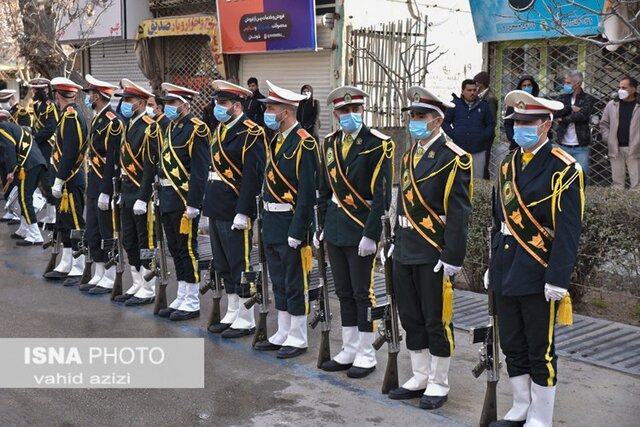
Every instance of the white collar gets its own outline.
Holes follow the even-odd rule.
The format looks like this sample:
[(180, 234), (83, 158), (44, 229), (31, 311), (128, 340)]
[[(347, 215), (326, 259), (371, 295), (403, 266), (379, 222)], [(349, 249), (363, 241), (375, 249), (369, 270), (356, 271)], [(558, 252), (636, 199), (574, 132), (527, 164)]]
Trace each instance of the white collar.
[(285, 140), (291, 132), (295, 126), (296, 127), (298, 124), (297, 120), (292, 126), (284, 131), (280, 132), (283, 137), (283, 140)]
[[(541, 148), (547, 144), (549, 140), (547, 138), (547, 140), (533, 151), (529, 154), (531, 154), (535, 155)], [(525, 152), (523, 148), (521, 148), (521, 154), (525, 154)]]
[[(349, 133), (350, 136), (351, 134), (352, 140), (355, 140), (357, 136), (361, 130), (363, 126), (364, 125), (360, 125), (353, 133)], [(343, 135), (343, 139), (342, 137), (343, 141), (347, 134), (343, 131), (342, 130)]]
[(228, 123), (223, 123), (226, 128), (228, 129), (232, 128), (235, 124), (237, 124), (242, 117), (244, 115), (240, 114), (238, 117), (232, 120), (227, 122)]

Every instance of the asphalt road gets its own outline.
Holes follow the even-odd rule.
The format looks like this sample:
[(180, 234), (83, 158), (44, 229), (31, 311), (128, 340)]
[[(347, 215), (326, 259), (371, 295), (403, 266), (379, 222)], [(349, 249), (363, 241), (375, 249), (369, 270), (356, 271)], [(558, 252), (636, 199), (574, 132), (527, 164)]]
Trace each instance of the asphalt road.
[[(484, 394), (485, 379), (474, 379), (469, 372), (477, 357), (477, 348), (468, 344), (467, 334), (458, 331), (456, 354), (451, 366), (449, 403), (437, 411), (427, 412), (418, 408), (417, 400), (405, 402), (392, 401), (379, 392), (386, 362), (386, 351), (378, 351), (378, 368), (374, 374), (363, 380), (351, 380), (343, 373), (325, 373), (315, 368), (319, 332), (309, 331), (309, 353), (289, 361), (277, 360), (274, 354), (252, 351), (250, 337), (237, 340), (227, 340), (209, 334), (204, 330), (211, 297), (203, 297), (203, 314), (200, 319), (179, 323), (153, 317), (151, 306), (129, 308), (109, 302), (108, 296), (91, 296), (40, 278), (49, 254), (40, 248), (16, 249), (6, 225), (0, 226), (0, 337), (203, 337), (205, 342), (205, 389), (132, 389), (128, 390), (16, 389), (0, 389), (0, 426), (67, 426), (136, 425), (170, 426), (208, 425), (269, 426), (325, 425), (456, 426), (477, 425)], [(640, 378), (561, 358), (559, 365), (559, 383), (554, 424), (566, 426), (637, 426), (640, 415)], [(510, 405), (510, 390), (504, 369), (499, 386), (499, 413), (504, 413)], [(340, 337), (337, 300), (332, 300), (334, 317), (331, 346), (334, 354), (338, 350)], [(399, 357), (401, 384), (410, 373), (408, 352), (402, 351)], [(275, 327), (275, 317), (272, 312), (269, 325), (272, 332)], [(168, 292), (170, 301), (175, 293), (173, 282)]]

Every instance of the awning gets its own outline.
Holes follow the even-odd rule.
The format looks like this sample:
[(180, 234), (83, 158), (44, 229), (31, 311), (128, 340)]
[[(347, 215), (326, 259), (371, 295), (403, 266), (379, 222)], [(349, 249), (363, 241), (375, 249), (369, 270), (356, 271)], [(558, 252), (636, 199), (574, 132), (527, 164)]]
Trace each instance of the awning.
[(218, 24), (216, 17), (212, 15), (194, 15), (190, 16), (170, 17), (145, 20), (139, 22), (136, 40), (148, 39), (159, 37), (197, 35), (207, 35), (210, 39), (211, 52), (216, 65), (221, 75), (226, 75), (224, 68), (223, 56), (220, 47), (220, 40)]

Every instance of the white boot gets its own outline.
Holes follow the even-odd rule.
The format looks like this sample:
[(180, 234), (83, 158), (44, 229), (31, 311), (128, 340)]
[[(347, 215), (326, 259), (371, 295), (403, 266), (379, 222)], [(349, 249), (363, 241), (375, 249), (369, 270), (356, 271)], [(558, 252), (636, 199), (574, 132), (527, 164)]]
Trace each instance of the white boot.
[(429, 374), (427, 387), (424, 394), (427, 396), (447, 396), (449, 391), (448, 374), (451, 358), (449, 357), (440, 357), (431, 355)]
[(184, 281), (178, 281), (178, 285), (177, 296), (175, 300), (169, 305), (169, 308), (171, 308), (177, 311), (183, 302), (187, 291), (186, 284)]
[(27, 237), (28, 233), (28, 225), (25, 218), (21, 216), (20, 219), (20, 224), (19, 228), (14, 233), (24, 239)]
[(150, 281), (145, 281), (144, 277), (151, 272), (144, 267), (142, 265), (139, 274), (141, 278), (141, 285), (135, 294), (136, 297), (143, 299), (155, 297), (155, 278)]
[(239, 329), (248, 330), (256, 327), (255, 321), (254, 308), (248, 309), (244, 306), (245, 302), (249, 300), (249, 298), (239, 298), (239, 309), (236, 318), (229, 328), (234, 329)]
[(271, 343), (275, 345), (283, 345), (289, 334), (291, 326), (291, 315), (286, 311), (278, 311), (278, 328), (275, 334), (271, 336), (268, 340)]
[(103, 288), (108, 289), (112, 289), (114, 285), (116, 276), (116, 266), (114, 265), (109, 268), (105, 270), (103, 275), (99, 282), (95, 285)]
[(240, 307), (240, 297), (236, 294), (227, 294), (228, 303), (227, 306), (227, 311), (225, 315), (219, 323), (226, 324), (233, 324), (237, 318)]
[(185, 290), (186, 290), (183, 302), (179, 306), (178, 310), (182, 311), (191, 312), (200, 311), (199, 290), (199, 283), (190, 283), (186, 282), (185, 285)]
[(43, 237), (37, 224), (38, 223), (33, 223), (29, 225), (27, 225), (27, 228), (25, 240), (32, 243), (43, 243), (44, 241)]
[(45, 212), (45, 216), (43, 217), (41, 222), (44, 224), (53, 223), (55, 223), (56, 215), (56, 213), (55, 206), (47, 203)]
[(359, 344), (359, 334), (357, 326), (352, 326), (350, 327), (342, 327), (342, 350), (332, 359), (336, 362), (343, 365), (348, 365), (354, 362)]
[(125, 293), (125, 294), (130, 295), (135, 295), (138, 291), (142, 285), (143, 279), (143, 277), (141, 273), (137, 270), (135, 266), (130, 266), (130, 269), (132, 277), (132, 285)]
[(550, 387), (544, 387), (532, 382), (531, 385), (531, 405), (530, 405), (526, 420), (525, 427), (551, 427), (552, 423), (555, 397), (556, 390), (556, 386)]
[(428, 349), (416, 350), (408, 350), (410, 355), (413, 375), (410, 379), (403, 384), (402, 388), (413, 391), (422, 390), (426, 389), (428, 382), (431, 357), (430, 353)]
[(521, 376), (510, 377), (509, 380), (511, 384), (513, 399), (513, 404), (511, 408), (504, 417), (505, 420), (516, 421), (522, 421), (526, 420), (531, 402), (531, 380), (530, 375), (526, 374)]
[(355, 358), (353, 362), (353, 366), (361, 368), (370, 368), (376, 366), (376, 353), (373, 344), (376, 334), (373, 332), (359, 332), (359, 341)]
[(68, 276), (74, 277), (78, 276), (82, 276), (84, 270), (85, 264), (85, 255), (81, 255), (77, 258), (73, 258), (71, 268), (68, 274)]
[(72, 252), (72, 248), (63, 247), (62, 252), (62, 256), (61, 256), (59, 264), (55, 267), (54, 271), (61, 273), (68, 274), (72, 267), (72, 258), (73, 260)]
[(96, 285), (102, 277), (104, 273), (105, 269), (105, 264), (102, 262), (96, 262), (95, 265), (95, 271), (93, 276), (88, 283), (90, 285)]
[(288, 335), (282, 346), (287, 346), (299, 348), (308, 348), (307, 335), (307, 315), (296, 316), (290, 315), (290, 327)]

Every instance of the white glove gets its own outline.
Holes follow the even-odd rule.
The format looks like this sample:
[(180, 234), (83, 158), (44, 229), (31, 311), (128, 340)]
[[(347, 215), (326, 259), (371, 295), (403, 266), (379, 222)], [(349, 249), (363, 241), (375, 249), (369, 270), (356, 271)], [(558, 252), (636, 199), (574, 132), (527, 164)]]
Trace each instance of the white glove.
[(147, 205), (144, 201), (140, 200), (136, 200), (135, 205), (134, 203), (133, 209), (134, 215), (142, 215), (147, 213)]
[(372, 255), (377, 252), (377, 243), (373, 240), (367, 237), (363, 236), (359, 244), (358, 249), (358, 256), (364, 257)]
[(384, 266), (386, 262), (392, 255), (394, 251), (395, 247), (395, 245), (393, 244), (391, 244), (387, 253), (385, 255), (385, 251), (384, 248), (381, 250), (380, 255), (381, 262), (383, 266)]
[(302, 242), (303, 241), (290, 237), (288, 237), (288, 245), (293, 249), (297, 249), (298, 247)]
[(459, 267), (451, 265), (446, 263), (441, 260), (439, 260), (435, 267), (433, 271), (437, 273), (438, 272), (442, 269), (444, 269), (444, 274), (449, 277), (452, 277), (460, 271), (462, 267)]
[(64, 180), (60, 179), (61, 178), (56, 178), (52, 187), (52, 194), (55, 198), (60, 199), (62, 196), (62, 188), (64, 184)]
[(231, 230), (246, 230), (248, 227), (248, 218), (246, 215), (238, 213), (234, 216), (232, 227), (231, 225)]
[(315, 249), (319, 249), (322, 241), (324, 240), (324, 230), (322, 230), (319, 237), (318, 238), (317, 233), (314, 233), (313, 238), (313, 245)]
[(484, 274), (483, 279), (484, 284), (484, 288), (488, 290), (489, 284), (489, 269), (487, 269)]
[(546, 301), (549, 302), (550, 300), (557, 301), (561, 300), (567, 293), (567, 289), (559, 287), (546, 283), (545, 285), (544, 292)]
[(99, 209), (103, 211), (109, 210), (110, 204), (109, 200), (110, 198), (108, 194), (102, 193), (99, 196), (97, 204)]
[(200, 211), (199, 209), (188, 206), (187, 205), (186, 212), (186, 218), (189, 219), (193, 219), (197, 217), (200, 213)]

